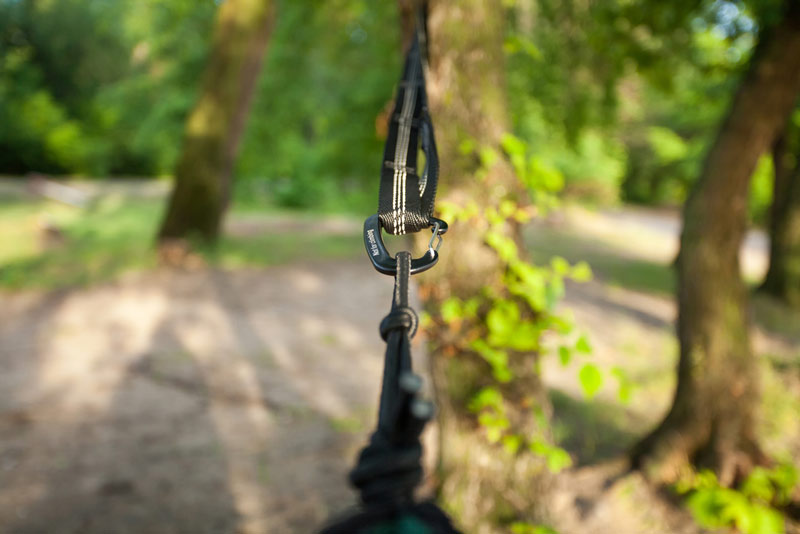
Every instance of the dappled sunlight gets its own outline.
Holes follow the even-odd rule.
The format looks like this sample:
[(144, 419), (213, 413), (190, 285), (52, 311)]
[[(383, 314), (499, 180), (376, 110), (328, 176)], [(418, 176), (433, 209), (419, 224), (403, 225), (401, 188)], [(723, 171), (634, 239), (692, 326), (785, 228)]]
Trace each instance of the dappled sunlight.
[[(680, 212), (675, 210), (663, 210), (657, 211), (634, 207), (595, 209), (591, 210), (579, 205), (572, 205), (563, 212), (553, 217), (552, 225), (555, 231), (566, 230), (570, 235), (564, 245), (564, 255), (605, 252), (610, 256), (630, 259), (632, 263), (636, 261), (653, 262), (670, 268), (678, 252), (681, 225)], [(740, 258), (743, 276), (752, 281), (761, 280), (766, 272), (768, 257), (768, 243), (764, 231), (756, 228), (748, 233), (742, 245)], [(571, 250), (571, 243), (580, 251)]]
[[(354, 502), (352, 493), (330, 490), (341, 485), (356, 451), (374, 421), (384, 346), (377, 332), (378, 308), (382, 314), (392, 281), (372, 274), (367, 265), (354, 268), (347, 263), (230, 273), (208, 271), (135, 274), (111, 284), (36, 300), (21, 295), (8, 309), (14, 317), (0, 333), (2, 347), (15, 348), (14, 354), (0, 350), (13, 372), (14, 386), (5, 388), (4, 404), (16, 407), (23, 432), (10, 445), (28, 443), (23, 454), (6, 467), (0, 494), (1, 512), (18, 514), (14, 522), (33, 525), (50, 517), (40, 512), (70, 479), (84, 486), (69, 499), (77, 521), (106, 491), (141, 496), (151, 502), (165, 498), (176, 514), (184, 514), (181, 499), (211, 499), (214, 494), (195, 495), (195, 491), (215, 486), (224, 497), (206, 512), (229, 518), (243, 534), (284, 531), (294, 525), (322, 522), (331, 512)], [(201, 488), (176, 490), (180, 499), (167, 498), (161, 485), (175, 483), (185, 476)], [(23, 323), (32, 329), (34, 342), (20, 346), (13, 339)], [(194, 455), (195, 471), (183, 472), (179, 465)], [(359, 299), (345, 299), (356, 288), (365, 294)], [(15, 449), (0, 449), (0, 460), (7, 457)], [(147, 459), (155, 454), (160, 459), (150, 466)], [(328, 481), (314, 489), (320, 479)], [(66, 452), (52, 456), (61, 447)]]
[(73, 439), (76, 429), (93, 426), (108, 416), (113, 407), (118, 389), (126, 377), (128, 367), (149, 344), (150, 339), (168, 305), (164, 295), (146, 288), (142, 291), (120, 291), (118, 287), (96, 288), (85, 294), (64, 293), (42, 298), (38, 303), (20, 310), (21, 316), (9, 318), (12, 325), (19, 320), (33, 330), (30, 344), (20, 345), (13, 342), (14, 333), (22, 333), (18, 329), (3, 331), (1, 345), (11, 350), (0, 352), (4, 357), (4, 364), (14, 362), (20, 372), (16, 378), (27, 377), (28, 384), (17, 383), (4, 391), (16, 393), (14, 397), (3, 399), (4, 404), (13, 406), (18, 415), (15, 425), (39, 438), (27, 442), (21, 454), (11, 456), (4, 468), (3, 482), (0, 486), (0, 502), (7, 503), (4, 512), (15, 511), (18, 520), (24, 521), (31, 508), (47, 498), (52, 489), (47, 477), (48, 468), (64, 469), (65, 454), (75, 446)]
[(0, 534), (307, 534), (352, 513), (376, 522), (379, 530), (415, 531), (435, 514), (448, 534), (684, 534), (728, 530), (746, 534), (800, 534), (800, 58), (800, 0), (719, 0), (676, 3), (636, 0), (295, 1), (291, 0), (0, 0)]
[(307, 271), (299, 270), (291, 274), (289, 281), (293, 289), (304, 295), (311, 295), (319, 293), (326, 281), (317, 274), (311, 273)]
[(69, 295), (52, 314), (47, 324), (38, 335), (38, 377), (34, 389), (36, 396), (42, 399), (58, 397), (60, 409), (73, 416), (84, 418), (89, 414), (100, 418), (107, 410), (121, 381), (125, 376), (127, 367), (147, 348), (151, 337), (170, 304), (165, 296), (156, 292), (119, 292), (113, 287), (94, 290), (87, 295)]
[[(267, 501), (267, 492), (259, 479), (261, 456), (268, 444), (268, 438), (274, 430), (274, 423), (266, 407), (261, 401), (262, 395), (256, 372), (252, 363), (240, 352), (230, 350), (238, 345), (224, 312), (210, 302), (201, 302), (193, 305), (188, 313), (171, 317), (171, 325), (176, 338), (196, 362), (206, 386), (209, 404), (208, 409), (223, 449), (228, 471), (228, 484), (240, 519), (239, 530), (244, 534), (255, 534), (265, 532), (272, 526), (264, 505)], [(242, 400), (232, 405), (229, 400), (233, 394)]]

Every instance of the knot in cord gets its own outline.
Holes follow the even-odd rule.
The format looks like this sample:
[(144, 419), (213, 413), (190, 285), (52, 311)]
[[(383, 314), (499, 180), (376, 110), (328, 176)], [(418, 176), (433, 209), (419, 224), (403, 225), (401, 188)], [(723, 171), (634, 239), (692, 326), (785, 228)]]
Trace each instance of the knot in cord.
[(416, 333), (418, 325), (418, 317), (415, 311), (411, 308), (407, 306), (395, 306), (380, 324), (380, 333), (383, 340), (387, 341), (390, 332), (394, 330), (405, 330), (409, 338), (413, 338)]

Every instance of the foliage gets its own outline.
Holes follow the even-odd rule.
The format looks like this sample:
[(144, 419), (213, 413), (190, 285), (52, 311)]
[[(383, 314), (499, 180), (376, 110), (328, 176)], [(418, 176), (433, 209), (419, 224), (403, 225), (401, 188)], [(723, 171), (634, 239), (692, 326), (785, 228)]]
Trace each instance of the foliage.
[(279, 13), (237, 169), (241, 197), (260, 191), (257, 199), (292, 207), (328, 207), (350, 201), (363, 211), (376, 199), (382, 141), (376, 131), (400, 73), (399, 30), (395, 3), (336, 0), (322, 3), (283, 1), (279, 7)]
[(783, 515), (776, 508), (787, 504), (800, 479), (796, 467), (788, 463), (779, 465), (771, 469), (756, 466), (737, 490), (721, 486), (713, 472), (707, 471), (693, 474), (690, 478), (679, 483), (676, 488), (681, 493), (687, 495), (687, 506), (698, 523), (707, 528), (734, 527), (743, 534), (781, 534), (785, 532)]
[(192, 100), (198, 71), (206, 52), (205, 39), (215, 7), (211, 0), (200, 2), (184, 0), (134, 2), (130, 0), (107, 2), (100, 0), (81, 0), (16, 2), (7, 0), (0, 2), (0, 169), (8, 173), (40, 172), (81, 174), (99, 176), (107, 174), (155, 174), (169, 171), (178, 148), (183, 118)]
[[(536, 164), (557, 171), (566, 193), (601, 202), (629, 201), (656, 204), (679, 204), (699, 172), (700, 164), (750, 54), (758, 29), (773, 20), (780, 3), (770, 0), (679, 1), (663, 5), (644, 0), (579, 3), (550, 0), (508, 1), (510, 23), (506, 41), (509, 107), (515, 133), (536, 150)], [(0, 173), (40, 172), (91, 175), (161, 175), (171, 173), (180, 147), (184, 119), (192, 103), (204, 60), (216, 2), (211, 0), (31, 1), (0, 0)], [(396, 4), (358, 0), (338, 0), (321, 3), (279, 1), (277, 19), (237, 165), (236, 200), (243, 202), (286, 206), (367, 211), (375, 196), (383, 121), (400, 65)], [(752, 220), (763, 222), (771, 194), (766, 165), (757, 172), (753, 193)]]
[[(107, 2), (103, 0), (31, 1), (0, 0), (0, 172), (15, 174), (36, 172), (90, 175), (161, 175), (171, 173), (180, 147), (184, 120), (193, 102), (206, 54), (217, 1), (161, 0)], [(390, 96), (400, 68), (396, 6), (391, 3), (370, 3), (363, 0), (338, 0), (317, 5), (307, 2), (282, 1), (237, 167), (237, 200), (300, 207), (339, 207), (344, 203), (363, 211), (375, 196), (382, 141), (374, 126)]]
[[(574, 354), (591, 354), (591, 347), (586, 336), (579, 336), (571, 342), (566, 341), (573, 335), (573, 326), (569, 320), (557, 313), (556, 306), (564, 293), (564, 280), (568, 278), (579, 282), (591, 279), (591, 270), (585, 262), (571, 264), (561, 257), (554, 257), (549, 264), (535, 265), (524, 257), (517, 243), (508, 236), (507, 228), (527, 223), (536, 212), (545, 212), (557, 206), (556, 194), (563, 185), (562, 175), (531, 152), (526, 142), (508, 133), (502, 140), (503, 154), (495, 154), (492, 149), (476, 147), (470, 142), (462, 144), (462, 151), (475, 151), (485, 167), (496, 164), (501, 157), (506, 157), (532, 199), (533, 205), (521, 205), (510, 192), (498, 205), (481, 209), (474, 201), (461, 206), (450, 203), (439, 203), (441, 216), (454, 224), (460, 223), (480, 233), (485, 244), (495, 254), (504, 274), (499, 284), (486, 286), (476, 295), (467, 299), (451, 297), (442, 302), (437, 315), (430, 319), (446, 324), (454, 340), (449, 350), (470, 351), (480, 356), (490, 371), (491, 377), (469, 402), (468, 409), (474, 413), (489, 442), (501, 444), (509, 455), (526, 449), (543, 458), (550, 471), (557, 472), (572, 464), (569, 454), (546, 438), (548, 424), (539, 404), (532, 397), (522, 401), (529, 411), (529, 419), (536, 425), (511, 421), (507, 407), (510, 401), (504, 393), (523, 377), (539, 371), (532, 354), (544, 354), (547, 349), (542, 340), (550, 331), (564, 339), (557, 350), (562, 365), (569, 365)], [(593, 397), (602, 386), (603, 375), (594, 364), (585, 363), (578, 374), (586, 397)]]
[[(774, 20), (781, 4), (773, 1), (732, 1), (682, 2), (656, 5), (645, 0), (585, 3), (539, 0), (535, 2), (515, 2), (514, 23), (506, 44), (509, 60), (509, 98), (516, 132), (527, 141), (543, 149), (544, 157), (561, 171), (567, 183), (566, 192), (584, 199), (603, 202), (625, 201), (661, 205), (681, 205), (692, 183), (700, 173), (700, 166), (750, 56), (760, 26)], [(751, 218), (763, 224), (771, 193), (768, 187), (753, 188)], [(756, 176), (760, 185), (769, 181), (762, 166)]]
[(520, 522), (516, 522), (511, 525), (511, 534), (559, 534), (555, 530), (549, 527), (541, 525), (532, 525), (528, 523)]

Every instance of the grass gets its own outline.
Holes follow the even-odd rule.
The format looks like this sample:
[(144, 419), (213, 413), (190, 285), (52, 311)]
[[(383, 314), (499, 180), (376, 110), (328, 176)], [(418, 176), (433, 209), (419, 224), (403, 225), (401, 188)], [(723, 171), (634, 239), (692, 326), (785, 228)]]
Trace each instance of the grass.
[(759, 293), (755, 293), (751, 299), (751, 305), (758, 324), (768, 332), (772, 334), (777, 335), (795, 344), (800, 344), (800, 311), (791, 309), (786, 305), (767, 295)]
[(642, 259), (631, 255), (629, 251), (613, 243), (576, 235), (575, 230), (544, 227), (533, 227), (525, 233), (525, 242), (534, 261), (545, 264), (552, 256), (561, 256), (573, 263), (583, 260), (588, 262), (599, 279), (611, 285), (628, 289), (662, 295), (673, 295), (675, 287), (675, 277), (673, 271), (669, 265)]
[[(83, 286), (111, 279), (127, 271), (149, 269), (157, 264), (154, 237), (163, 212), (163, 201), (152, 199), (127, 199), (117, 195), (110, 195), (84, 209), (72, 207), (53, 202), (27, 199), (3, 200), (0, 204), (0, 235), (5, 236), (0, 243), (0, 289), (13, 290), (34, 288), (49, 289)], [(246, 236), (223, 236), (216, 247), (200, 249), (208, 264), (224, 268), (237, 268), (247, 266), (266, 266), (298, 261), (354, 257), (362, 251), (360, 235), (327, 235), (296, 231), (270, 232), (266, 230)], [(46, 231), (46, 227), (58, 228), (58, 236)], [(236, 217), (235, 209), (231, 216)]]
[[(578, 235), (575, 228), (556, 228), (536, 226), (528, 229), (525, 235), (525, 242), (534, 261), (545, 264), (554, 256), (561, 256), (573, 263), (582, 260), (589, 263), (598, 280), (608, 285), (670, 298), (675, 298), (676, 276), (672, 265), (640, 258), (633, 254), (630, 248), (612, 240)], [(750, 302), (755, 323), (769, 333), (781, 337), (794, 344), (800, 344), (800, 312), (791, 309), (768, 296), (755, 292), (759, 280), (745, 279), (754, 290)]]
[[(138, 201), (124, 202), (121, 197), (109, 197), (88, 208), (81, 209), (44, 201), (19, 201), (10, 206), (4, 204), (0, 218), (0, 231), (15, 236), (10, 240), (4, 240), (0, 248), (0, 287), (7, 289), (38, 288), (49, 289), (85, 285), (94, 281), (105, 280), (126, 270), (146, 268), (155, 264), (155, 254), (152, 250), (153, 237), (160, 214), (160, 206), (153, 202)], [(59, 229), (60, 236), (46, 237), (45, 224)]]
[(574, 398), (570, 395), (555, 389), (550, 389), (549, 395), (553, 408), (553, 434), (558, 444), (577, 457), (579, 465), (591, 464), (623, 454), (647, 428), (647, 423), (639, 419), (618, 403), (607, 402), (597, 399), (589, 401)]
[(312, 261), (318, 259), (342, 259), (354, 257), (361, 253), (363, 249), (361, 235), (317, 235), (298, 232), (297, 233), (267, 234), (246, 238), (225, 236), (215, 248), (205, 250), (204, 255), (212, 264), (225, 268), (237, 268), (251, 266), (266, 266), (290, 263), (296, 261)]

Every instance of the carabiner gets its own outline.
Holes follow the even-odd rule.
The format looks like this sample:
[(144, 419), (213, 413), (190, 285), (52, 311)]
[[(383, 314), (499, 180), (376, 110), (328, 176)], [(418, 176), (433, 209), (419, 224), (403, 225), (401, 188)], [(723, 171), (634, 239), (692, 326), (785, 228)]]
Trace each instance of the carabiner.
[[(375, 269), (383, 274), (396, 275), (396, 260), (388, 252), (383, 241), (379, 216), (375, 214), (366, 219), (364, 225), (364, 241), (367, 253)], [(428, 270), (438, 262), (438, 249), (441, 244), (441, 235), (447, 231), (448, 227), (447, 223), (440, 219), (431, 217), (430, 222), (433, 234), (427, 252), (420, 258), (412, 259), (411, 264), (410, 274), (416, 274)], [(440, 239), (434, 249), (433, 243), (436, 236)]]

